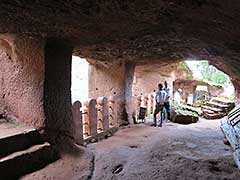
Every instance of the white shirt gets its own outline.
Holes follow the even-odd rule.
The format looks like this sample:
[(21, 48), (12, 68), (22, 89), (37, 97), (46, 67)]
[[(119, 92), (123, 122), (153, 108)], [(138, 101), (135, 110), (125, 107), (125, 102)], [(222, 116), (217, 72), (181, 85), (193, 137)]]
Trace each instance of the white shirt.
[(182, 98), (181, 97), (180, 93), (177, 91), (176, 91), (174, 95), (174, 101), (178, 103), (180, 103)]
[(166, 103), (166, 99), (167, 95), (165, 91), (163, 90), (161, 90), (157, 92), (155, 97), (155, 101), (159, 104), (163, 105), (164, 103), (165, 101)]

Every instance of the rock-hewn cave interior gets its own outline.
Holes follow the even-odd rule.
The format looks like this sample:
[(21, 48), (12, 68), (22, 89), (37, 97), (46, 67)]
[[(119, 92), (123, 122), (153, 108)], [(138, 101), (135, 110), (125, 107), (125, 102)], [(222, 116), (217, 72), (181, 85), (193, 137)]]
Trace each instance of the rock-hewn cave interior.
[[(31, 2), (15, 0), (10, 1), (2, 0), (0, 6), (0, 130), (0, 179), (109, 179), (226, 179), (237, 180), (240, 176), (240, 149), (235, 147), (240, 147), (239, 101), (240, 95), (240, 10), (240, 2), (236, 0), (224, 0), (220, 1), (208, 0), (103, 0), (39, 1), (35, 0)], [(188, 71), (178, 64), (188, 59), (205, 60), (229, 76), (235, 90), (234, 99), (213, 98), (213, 94), (222, 90), (208, 84), (188, 79)], [(142, 110), (146, 110), (143, 119), (152, 120), (152, 116), (157, 106), (155, 99), (157, 84), (166, 80), (170, 82), (170, 90), (189, 89), (184, 101), (175, 106), (170, 102), (173, 111), (171, 121), (164, 121), (162, 127), (154, 127), (147, 123), (136, 123)], [(72, 83), (73, 57), (84, 58), (88, 64), (88, 70), (79, 68), (77, 72), (88, 73), (88, 99), (83, 101), (71, 92)], [(192, 96), (187, 100), (188, 95), (197, 95), (197, 85), (207, 87), (212, 97), (201, 96), (207, 101), (189, 104)]]

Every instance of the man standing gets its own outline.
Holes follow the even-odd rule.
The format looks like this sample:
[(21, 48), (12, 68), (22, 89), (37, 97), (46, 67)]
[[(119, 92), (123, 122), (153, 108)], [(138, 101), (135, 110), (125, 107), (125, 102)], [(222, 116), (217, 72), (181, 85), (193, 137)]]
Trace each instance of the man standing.
[[(154, 123), (155, 124), (151, 125), (156, 127), (157, 125), (156, 117), (159, 112), (162, 112), (163, 109), (166, 96), (166, 93), (163, 89), (162, 91), (163, 86), (162, 84), (158, 84), (158, 92), (156, 94), (155, 98), (156, 104), (153, 116)], [(162, 120), (163, 120), (161, 116), (160, 121), (159, 127), (162, 127)]]
[(166, 109), (167, 115), (167, 120), (170, 120), (170, 101), (169, 103), (170, 95), (170, 89), (168, 88), (168, 84), (166, 80), (164, 83), (164, 87), (165, 86), (163, 90), (166, 92), (166, 96), (164, 104), (164, 108)]

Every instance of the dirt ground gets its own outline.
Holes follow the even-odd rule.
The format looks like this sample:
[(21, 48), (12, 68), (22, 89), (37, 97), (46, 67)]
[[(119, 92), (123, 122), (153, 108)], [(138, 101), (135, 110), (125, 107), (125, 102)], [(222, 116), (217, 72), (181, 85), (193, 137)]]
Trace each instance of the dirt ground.
[(122, 128), (113, 136), (107, 139), (97, 143), (90, 144), (85, 150), (84, 156), (78, 156), (69, 158), (68, 156), (31, 175), (26, 176), (25, 179), (65, 179), (112, 180), (193, 180), (240, 180), (240, 172), (234, 164), (233, 158), (229, 147), (223, 144), (223, 135), (219, 127), (221, 122), (217, 120), (212, 121), (201, 119), (198, 123), (187, 125), (183, 125), (171, 123), (164, 123), (162, 128), (141, 124), (129, 126)]

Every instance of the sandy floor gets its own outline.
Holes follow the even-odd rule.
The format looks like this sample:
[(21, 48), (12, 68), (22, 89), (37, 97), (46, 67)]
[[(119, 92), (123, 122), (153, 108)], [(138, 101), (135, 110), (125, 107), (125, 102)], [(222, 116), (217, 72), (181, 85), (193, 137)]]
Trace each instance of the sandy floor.
[(165, 123), (162, 128), (154, 127), (147, 125), (135, 125), (122, 128), (112, 137), (97, 143), (91, 144), (81, 154), (74, 156), (64, 156), (64, 158), (54, 163), (39, 171), (26, 176), (22, 179), (58, 179), (115, 180), (196, 180), (240, 180), (240, 172), (234, 164), (231, 152), (229, 147), (223, 144), (223, 135), (219, 128), (219, 121), (213, 121), (201, 120), (197, 123), (189, 125), (182, 125), (170, 123)]

